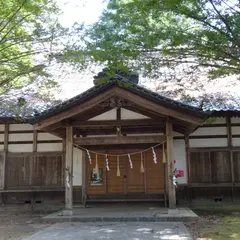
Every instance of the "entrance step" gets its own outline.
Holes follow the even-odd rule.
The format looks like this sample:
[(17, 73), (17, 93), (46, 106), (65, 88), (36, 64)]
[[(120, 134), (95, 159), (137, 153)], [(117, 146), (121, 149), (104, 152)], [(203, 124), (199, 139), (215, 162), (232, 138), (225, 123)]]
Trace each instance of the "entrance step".
[(91, 203), (118, 202), (163, 202), (166, 206), (166, 199), (165, 194), (146, 194), (138, 193), (136, 194), (128, 194), (124, 195), (116, 194), (98, 195), (88, 195), (86, 201), (86, 203)]

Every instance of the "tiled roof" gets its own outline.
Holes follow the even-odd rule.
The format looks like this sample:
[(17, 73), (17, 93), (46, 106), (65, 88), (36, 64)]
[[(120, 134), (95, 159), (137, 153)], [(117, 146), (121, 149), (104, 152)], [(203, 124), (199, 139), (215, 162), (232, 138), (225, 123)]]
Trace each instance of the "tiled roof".
[(85, 101), (109, 89), (114, 86), (118, 85), (118, 86), (136, 94), (144, 98), (159, 104), (161, 104), (167, 107), (175, 109), (187, 111), (191, 114), (203, 117), (207, 115), (201, 109), (179, 102), (171, 99), (160, 95), (143, 87), (133, 83), (125, 82), (120, 83), (116, 81), (112, 81), (101, 85), (97, 85), (78, 95), (62, 103), (57, 105), (30, 118), (27, 120), (31, 123), (35, 123), (42, 120), (55, 115), (68, 109), (80, 104)]

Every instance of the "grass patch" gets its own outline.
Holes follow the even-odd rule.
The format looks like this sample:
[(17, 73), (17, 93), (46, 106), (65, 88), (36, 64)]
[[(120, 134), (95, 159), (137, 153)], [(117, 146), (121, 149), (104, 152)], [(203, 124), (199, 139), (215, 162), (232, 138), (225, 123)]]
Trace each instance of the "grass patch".
[(204, 239), (213, 240), (223, 240), (234, 239), (239, 240), (240, 238), (240, 213), (236, 213), (228, 216), (223, 217), (222, 221), (218, 224), (204, 231), (203, 237)]
[(239, 202), (235, 203), (219, 202), (221, 203), (212, 203), (195, 205), (191, 206), (191, 209), (204, 219), (207, 221), (207, 225), (200, 229), (199, 228), (202, 238), (199, 239), (210, 240), (240, 240), (240, 206)]

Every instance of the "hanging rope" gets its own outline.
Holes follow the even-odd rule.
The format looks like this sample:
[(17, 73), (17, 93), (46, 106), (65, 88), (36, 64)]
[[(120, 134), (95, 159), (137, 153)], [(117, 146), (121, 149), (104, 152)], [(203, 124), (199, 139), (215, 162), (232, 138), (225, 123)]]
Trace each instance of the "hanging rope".
[[(130, 153), (120, 154), (108, 154), (108, 156), (112, 156), (115, 157), (120, 156), (118, 157), (127, 156), (130, 155), (128, 154), (133, 155), (140, 154), (147, 151), (152, 150), (152, 149), (157, 147), (165, 143), (167, 141), (164, 141), (160, 143), (148, 148), (141, 151), (134, 152)], [(99, 155), (104, 156), (106, 156), (106, 154), (102, 153), (100, 153), (93, 151), (87, 149), (76, 144), (72, 144), (82, 150), (86, 151), (89, 159), (90, 164), (92, 162), (91, 159), (90, 153)]]
[(98, 160), (98, 154), (96, 154), (96, 160), (95, 171), (98, 177), (99, 173)]
[(165, 145), (163, 142), (162, 149), (163, 154), (162, 161), (164, 163), (166, 163), (166, 159), (165, 146), (163, 145)]
[(141, 166), (140, 171), (142, 174), (145, 170), (144, 171), (143, 158), (143, 153), (141, 153)]
[(120, 171), (119, 160), (119, 156), (117, 156), (117, 176), (120, 176)]

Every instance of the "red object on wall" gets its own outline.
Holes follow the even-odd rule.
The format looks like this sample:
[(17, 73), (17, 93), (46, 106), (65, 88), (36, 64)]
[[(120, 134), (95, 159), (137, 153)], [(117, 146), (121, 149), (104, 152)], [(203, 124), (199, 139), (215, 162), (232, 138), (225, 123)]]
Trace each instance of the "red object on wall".
[(174, 160), (174, 164), (176, 164), (176, 160)]
[(184, 170), (177, 170), (176, 173), (177, 176), (180, 177), (184, 177)]

